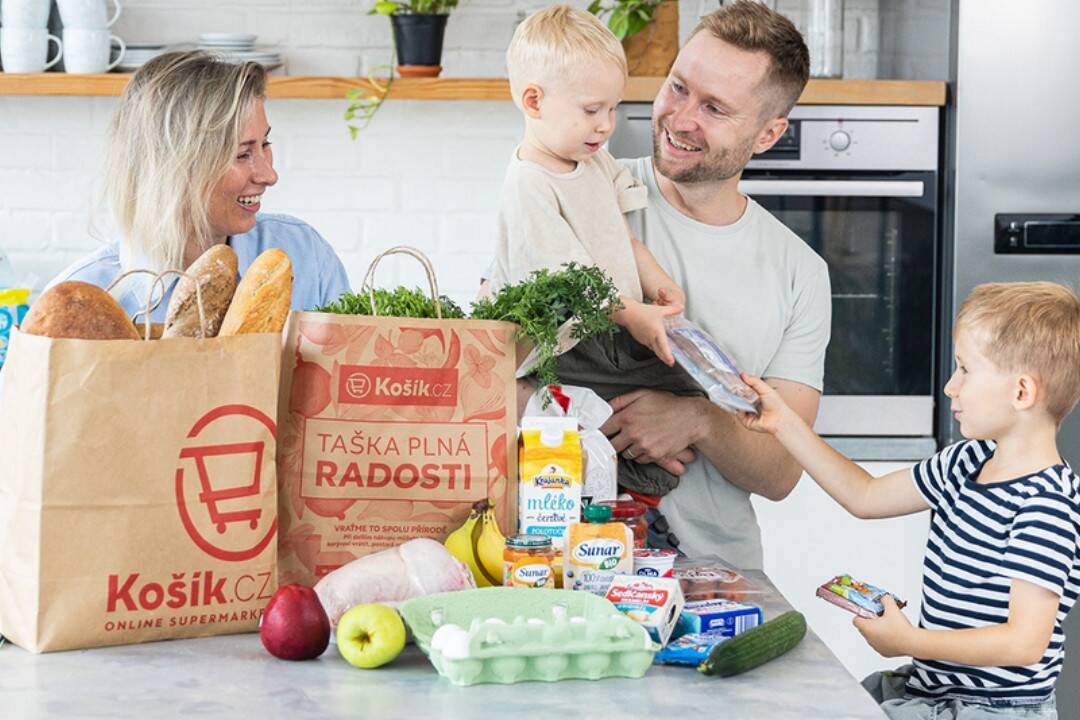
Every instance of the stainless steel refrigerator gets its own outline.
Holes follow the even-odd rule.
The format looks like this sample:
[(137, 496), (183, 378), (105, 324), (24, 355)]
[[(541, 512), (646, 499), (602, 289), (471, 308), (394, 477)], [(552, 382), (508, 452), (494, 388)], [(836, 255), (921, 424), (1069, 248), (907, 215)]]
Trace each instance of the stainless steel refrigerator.
[[(945, 288), (940, 366), (943, 376), (952, 365), (951, 319), (960, 302), (976, 284), (990, 281), (1051, 280), (1069, 284), (1080, 291), (1080, 100), (1080, 43), (1076, 42), (1080, 19), (1080, 3), (1075, 0), (953, 0), (952, 23), (951, 97), (947, 123), (945, 189)], [(1080, 610), (1073, 610), (1066, 622), (1066, 663), (1057, 685), (1059, 716), (1064, 720), (1080, 720)], [(1080, 468), (1080, 415), (1076, 412), (1062, 425), (1060, 449), (1074, 468)], [(948, 412), (949, 403), (942, 396), (939, 401), (939, 439), (944, 445), (961, 437)]]

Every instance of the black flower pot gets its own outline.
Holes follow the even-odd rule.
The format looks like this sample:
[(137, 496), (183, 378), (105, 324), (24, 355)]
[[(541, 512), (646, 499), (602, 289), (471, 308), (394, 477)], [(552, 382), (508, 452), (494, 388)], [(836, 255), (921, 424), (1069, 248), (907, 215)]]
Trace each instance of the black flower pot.
[(395, 14), (391, 16), (398, 63), (398, 72), (404, 77), (437, 76), (441, 70), (441, 55), (448, 14)]

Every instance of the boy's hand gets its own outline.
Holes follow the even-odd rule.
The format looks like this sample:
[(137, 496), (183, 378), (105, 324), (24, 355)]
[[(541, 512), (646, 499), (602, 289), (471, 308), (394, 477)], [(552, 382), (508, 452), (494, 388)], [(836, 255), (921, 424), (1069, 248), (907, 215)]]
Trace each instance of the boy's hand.
[(679, 287), (662, 287), (658, 289), (654, 302), (656, 305), (665, 306), (676, 306), (685, 307), (685, 294)]
[(738, 418), (744, 427), (750, 430), (763, 433), (776, 434), (781, 424), (793, 412), (780, 395), (774, 388), (762, 380), (743, 372), (740, 378), (760, 396), (759, 414), (740, 412)]
[(897, 606), (893, 598), (887, 594), (881, 600), (884, 610), (883, 616), (876, 618), (855, 617), (853, 623), (874, 650), (884, 657), (893, 657), (910, 655), (910, 638), (915, 629), (907, 618)]
[(675, 362), (664, 327), (664, 318), (680, 314), (684, 308), (681, 304), (669, 305), (647, 304), (632, 301), (624, 303), (624, 308), (612, 316), (616, 323), (626, 328), (637, 341), (649, 348), (668, 366), (673, 366)]

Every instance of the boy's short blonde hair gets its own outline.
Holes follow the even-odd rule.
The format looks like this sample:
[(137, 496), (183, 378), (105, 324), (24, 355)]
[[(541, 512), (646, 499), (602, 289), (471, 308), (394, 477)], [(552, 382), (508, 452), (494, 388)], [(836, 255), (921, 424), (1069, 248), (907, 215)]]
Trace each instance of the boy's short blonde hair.
[(956, 330), (963, 328), (971, 330), (980, 351), (1001, 370), (1008, 372), (1032, 372), (1045, 390), (1047, 411), (1059, 422), (1071, 412), (1080, 397), (1080, 299), (1071, 288), (1052, 282), (1012, 282), (1008, 283), (988, 283), (977, 286), (963, 303), (957, 316)]
[(561, 77), (586, 71), (592, 62), (601, 61), (613, 63), (626, 76), (628, 69), (625, 54), (621, 44), (604, 24), (592, 14), (566, 5), (553, 5), (526, 18), (517, 28), (509, 45), (506, 56), (511, 92), (515, 102), (519, 100), (520, 91), (530, 82), (543, 86)]

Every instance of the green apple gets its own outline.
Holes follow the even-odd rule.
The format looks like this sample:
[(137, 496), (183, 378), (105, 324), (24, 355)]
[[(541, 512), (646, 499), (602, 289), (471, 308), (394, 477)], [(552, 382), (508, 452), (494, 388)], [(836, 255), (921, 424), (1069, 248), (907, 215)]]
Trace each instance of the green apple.
[(361, 604), (353, 607), (341, 616), (337, 624), (336, 635), (337, 646), (342, 657), (353, 666), (365, 669), (377, 668), (392, 661), (403, 651), (406, 639), (405, 626), (398, 612), (393, 608), (379, 604)]

